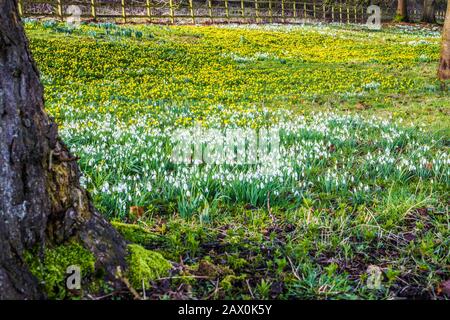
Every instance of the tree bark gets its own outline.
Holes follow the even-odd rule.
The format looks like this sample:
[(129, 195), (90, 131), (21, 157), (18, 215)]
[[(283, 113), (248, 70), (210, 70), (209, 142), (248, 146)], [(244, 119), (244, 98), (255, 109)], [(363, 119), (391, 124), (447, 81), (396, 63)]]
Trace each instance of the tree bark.
[(408, 21), (407, 2), (407, 0), (398, 0), (397, 7), (396, 16), (396, 20), (399, 21), (405, 22)]
[(423, 9), (422, 18), (422, 22), (433, 23), (437, 22), (436, 21), (435, 16), (435, 9), (436, 1), (434, 0), (424, 0), (423, 3)]
[(441, 54), (438, 72), (438, 76), (441, 81), (444, 81), (450, 79), (450, 0), (447, 0), (447, 7), (443, 31), (441, 49)]
[(32, 299), (45, 298), (37, 282), (28, 269), (23, 257), (25, 250), (39, 248), (41, 253), (46, 246), (58, 245), (74, 240), (79, 242), (97, 257), (97, 267), (104, 269), (111, 280), (118, 265), (125, 269), (126, 244), (119, 234), (110, 225), (93, 207), (89, 195), (79, 184), (80, 171), (75, 159), (66, 146), (59, 138), (56, 123), (44, 112), (43, 89), (39, 79), (38, 71), (30, 53), (27, 40), (19, 17), (16, 0), (0, 0), (0, 299)]

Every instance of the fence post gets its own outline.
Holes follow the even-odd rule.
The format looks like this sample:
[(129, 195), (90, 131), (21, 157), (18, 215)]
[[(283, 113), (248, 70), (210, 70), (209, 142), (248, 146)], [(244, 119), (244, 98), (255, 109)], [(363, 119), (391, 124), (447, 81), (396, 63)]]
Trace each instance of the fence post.
[(339, 5), (339, 22), (341, 23), (343, 22), (342, 7), (342, 1)]
[(297, 17), (296, 2), (295, 0), (293, 3), (293, 17), (296, 18)]
[(91, 0), (91, 15), (93, 20), (96, 20), (96, 7), (95, 0)]
[(22, 17), (23, 15), (22, 0), (19, 0), (18, 2), (18, 6), (19, 16)]
[(125, 4), (125, 0), (121, 0), (121, 4), (122, 14), (123, 22), (126, 23), (126, 15)]
[(170, 18), (171, 24), (174, 24), (174, 13), (173, 0), (170, 0), (169, 3), (169, 8)]
[(303, 17), (305, 21), (307, 17), (307, 5), (305, 1), (303, 8)]
[(334, 5), (333, 3), (331, 9), (332, 7), (332, 22), (334, 22), (335, 18), (335, 10)]
[(57, 0), (57, 13), (61, 21), (65, 20), (63, 18), (62, 9), (62, 5), (61, 1), (63, 0)]
[(147, 15), (150, 21), (151, 21), (151, 5), (150, 1), (152, 0), (146, 0), (146, 7)]
[(313, 17), (315, 20), (316, 16), (316, 1), (313, 1)]
[(364, 8), (365, 7), (361, 6), (361, 23), (364, 24)]
[(348, 25), (350, 22), (350, 13), (349, 8), (346, 3), (347, 18), (347, 21), (346, 21)]
[(228, 0), (225, 0), (225, 12), (227, 20), (229, 20), (229, 13)]
[(189, 0), (190, 13), (191, 15), (192, 23), (195, 24), (195, 19), (193, 5), (193, 0)]
[(285, 21), (285, 13), (284, 0), (282, 0), (281, 4), (282, 6), (282, 17), (284, 23)]
[(323, 7), (323, 19), (325, 23), (326, 20), (326, 6), (324, 2)]
[(212, 0), (208, 0), (208, 7), (209, 16), (212, 24), (213, 21), (212, 10)]
[(260, 22), (259, 17), (259, 11), (258, 4), (258, 0), (255, 0), (255, 7), (256, 21), (257, 23)]
[(355, 5), (354, 10), (354, 21), (356, 25), (357, 23), (357, 8)]
[(272, 23), (273, 21), (273, 17), (272, 6), (272, 2), (273, 1), (269, 0), (269, 22)]

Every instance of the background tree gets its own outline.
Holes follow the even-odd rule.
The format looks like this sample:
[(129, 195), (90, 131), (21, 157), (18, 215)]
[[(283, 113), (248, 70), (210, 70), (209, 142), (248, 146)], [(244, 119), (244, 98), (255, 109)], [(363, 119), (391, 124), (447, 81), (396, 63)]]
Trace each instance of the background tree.
[(102, 267), (111, 280), (117, 266), (125, 267), (126, 243), (112, 227), (94, 208), (88, 194), (79, 184), (80, 171), (74, 157), (58, 136), (56, 123), (44, 112), (43, 88), (40, 82), (37, 68), (31, 56), (18, 12), (16, 0), (0, 0), (0, 299), (32, 299), (44, 297), (37, 281), (30, 272), (24, 260), (24, 253), (32, 248), (42, 253), (45, 247), (59, 245), (76, 240), (97, 257), (97, 267)]
[(441, 81), (444, 87), (444, 81), (450, 79), (450, 0), (447, 1), (447, 6), (445, 20), (443, 30), (441, 49), (441, 54), (438, 72), (438, 76)]
[(407, 2), (407, 0), (398, 0), (396, 14), (395, 20), (398, 22), (404, 22), (408, 21)]
[(423, 3), (422, 22), (433, 23), (437, 22), (436, 21), (435, 15), (436, 5), (436, 1), (434, 0), (424, 0)]

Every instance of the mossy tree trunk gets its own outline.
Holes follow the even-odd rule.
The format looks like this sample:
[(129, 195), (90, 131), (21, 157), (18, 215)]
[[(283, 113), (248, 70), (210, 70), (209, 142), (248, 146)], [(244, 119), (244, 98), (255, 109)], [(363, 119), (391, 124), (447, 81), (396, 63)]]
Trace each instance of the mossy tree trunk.
[(424, 0), (423, 3), (422, 22), (433, 23), (437, 22), (436, 21), (435, 16), (435, 9), (436, 1), (434, 0)]
[(445, 20), (443, 30), (441, 49), (441, 54), (438, 72), (439, 79), (443, 82), (446, 80), (450, 79), (450, 0), (447, 0), (447, 7)]
[(45, 298), (37, 281), (29, 271), (23, 257), (26, 250), (38, 248), (42, 252), (45, 247), (63, 244), (69, 241), (77, 241), (97, 257), (97, 266), (103, 268), (111, 279), (117, 266), (125, 267), (126, 243), (102, 216), (93, 207), (89, 195), (79, 184), (80, 171), (74, 157), (58, 136), (56, 123), (44, 112), (43, 90), (35, 64), (30, 53), (22, 24), (18, 15), (16, 0), (0, 0), (0, 299), (32, 299)]
[(409, 20), (408, 16), (407, 7), (407, 0), (398, 0), (397, 7), (396, 16), (395, 20), (398, 21), (405, 22)]

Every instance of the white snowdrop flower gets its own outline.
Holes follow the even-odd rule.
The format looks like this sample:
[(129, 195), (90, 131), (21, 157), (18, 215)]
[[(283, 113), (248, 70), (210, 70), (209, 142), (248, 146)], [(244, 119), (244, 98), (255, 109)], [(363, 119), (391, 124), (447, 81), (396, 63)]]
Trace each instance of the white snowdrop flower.
[(101, 189), (102, 192), (105, 193), (109, 193), (109, 183), (106, 181), (103, 185)]

